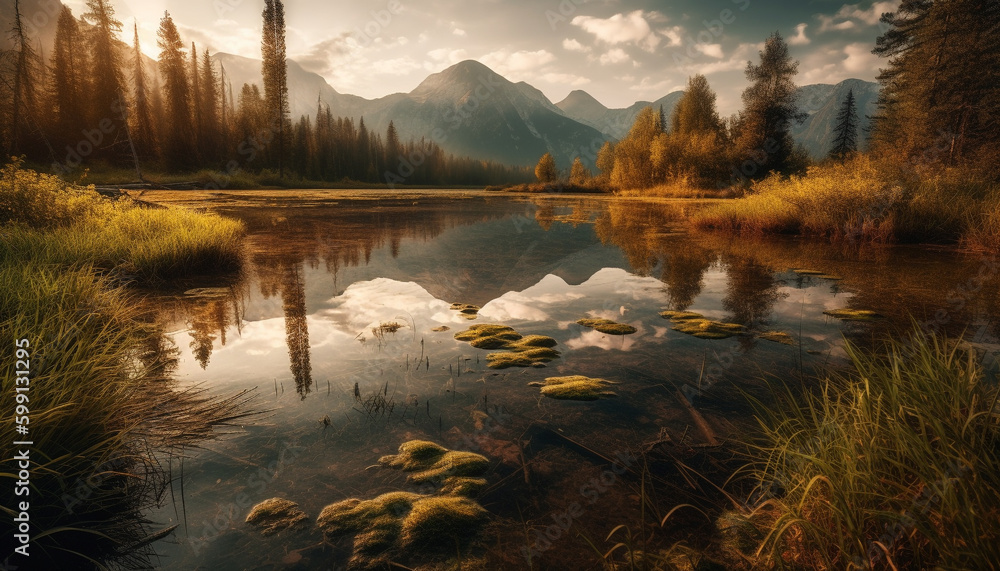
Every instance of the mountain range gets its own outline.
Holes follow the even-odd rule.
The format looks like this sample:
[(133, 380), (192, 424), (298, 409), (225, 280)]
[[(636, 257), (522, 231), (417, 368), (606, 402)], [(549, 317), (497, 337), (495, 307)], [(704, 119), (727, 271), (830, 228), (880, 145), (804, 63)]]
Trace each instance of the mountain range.
[[(384, 133), (391, 120), (403, 140), (424, 138), (436, 141), (446, 151), (461, 155), (532, 167), (544, 152), (551, 152), (561, 167), (568, 167), (574, 157), (579, 156), (593, 168), (597, 149), (603, 141), (621, 139), (629, 130), (637, 114), (646, 106), (662, 107), (668, 117), (684, 92), (676, 91), (654, 101), (638, 101), (627, 108), (609, 109), (585, 91), (575, 90), (557, 104), (550, 101), (542, 92), (525, 82), (513, 83), (477, 61), (463, 61), (428, 77), (411, 92), (393, 94), (371, 100), (338, 92), (321, 76), (306, 70), (290, 58), (287, 65), (291, 117), (314, 116), (320, 101), (331, 108), (333, 115), (363, 119), (369, 129)], [(793, 138), (815, 159), (826, 156), (837, 114), (848, 90), (854, 90), (859, 118), (859, 141), (864, 142), (878, 94), (878, 84), (850, 78), (837, 84), (804, 85), (798, 89), (798, 103), (808, 119), (792, 128)], [(260, 61), (222, 52), (212, 56), (224, 67), (236, 93), (243, 83), (261, 83)]]

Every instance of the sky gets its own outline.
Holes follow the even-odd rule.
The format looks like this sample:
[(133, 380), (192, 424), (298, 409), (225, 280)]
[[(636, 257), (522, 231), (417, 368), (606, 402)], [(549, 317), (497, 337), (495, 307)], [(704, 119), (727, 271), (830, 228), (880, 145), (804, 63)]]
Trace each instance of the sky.
[[(791, 55), (800, 62), (796, 84), (835, 83), (848, 78), (874, 80), (883, 61), (870, 53), (880, 32), (878, 16), (897, 7), (899, 0), (846, 4), (841, 0), (677, 0), (673, 1), (603, 0), (385, 0), (345, 1), (285, 0), (287, 56), (324, 77), (337, 91), (371, 98), (412, 90), (427, 76), (468, 58), (480, 61), (512, 81), (528, 81), (557, 103), (575, 88), (585, 90), (608, 107), (626, 107), (639, 100), (653, 100), (683, 88), (689, 76), (702, 72), (717, 92), (720, 113), (737, 112), (746, 82), (743, 71), (748, 60), (755, 60), (765, 37), (778, 30), (789, 43)], [(156, 58), (156, 30), (165, 9), (169, 11), (184, 38), (212, 51), (260, 58), (261, 0), (112, 0), (130, 43), (133, 17), (137, 22), (144, 52)], [(77, 16), (83, 13), (84, 0), (65, 1)]]

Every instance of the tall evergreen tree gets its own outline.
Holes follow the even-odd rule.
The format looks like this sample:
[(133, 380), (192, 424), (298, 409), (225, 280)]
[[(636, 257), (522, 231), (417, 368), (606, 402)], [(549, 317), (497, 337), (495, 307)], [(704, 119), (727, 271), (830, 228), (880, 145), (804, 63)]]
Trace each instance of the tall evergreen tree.
[(284, 167), (286, 136), (290, 123), (289, 118), (290, 114), (287, 85), (287, 63), (286, 58), (284, 8), (281, 0), (265, 0), (265, 8), (262, 14), (263, 21), (262, 40), (262, 72), (264, 88), (264, 97), (274, 132), (274, 154), (280, 177), (284, 177)]
[(83, 128), (85, 83), (85, 54), (78, 22), (68, 7), (63, 6), (58, 17), (55, 40), (51, 61), (52, 73), (52, 101), (53, 123), (56, 137), (61, 145), (74, 143)]
[[(87, 0), (88, 11), (83, 15), (83, 19), (94, 27), (90, 30), (91, 78), (88, 97), (92, 111), (91, 118), (99, 122), (107, 119), (112, 122), (112, 129), (103, 142), (103, 146), (110, 148), (114, 143), (119, 142), (119, 130), (124, 126), (122, 122), (126, 108), (125, 91), (125, 83), (118, 44), (117, 35), (122, 29), (122, 23), (115, 18), (115, 10), (108, 0)], [(94, 154), (122, 164), (126, 154), (108, 150)]]
[(6, 152), (8, 156), (19, 154), (31, 145), (27, 142), (26, 132), (30, 126), (29, 115), (36, 99), (38, 64), (38, 56), (27, 34), (21, 12), (19, 0), (14, 1), (14, 21), (11, 31), (11, 38), (14, 48), (12, 68), (9, 73), (9, 83), (11, 87), (11, 98), (8, 125), (8, 135)]
[(829, 157), (842, 161), (857, 150), (857, 141), (858, 119), (855, 99), (852, 88), (848, 93), (839, 111), (833, 133), (834, 137)]
[(194, 137), (192, 121), (191, 98), (182, 40), (174, 23), (168, 12), (165, 12), (158, 31), (159, 63), (160, 74), (164, 80), (166, 127), (163, 139), (164, 155), (170, 168), (189, 168), (195, 165), (195, 158), (191, 152)]
[(770, 170), (783, 171), (789, 167), (794, 147), (790, 132), (791, 123), (804, 121), (806, 115), (798, 110), (796, 103), (796, 88), (792, 79), (797, 73), (798, 63), (791, 60), (786, 41), (776, 32), (766, 39), (764, 49), (759, 53), (760, 64), (748, 62), (745, 73), (750, 84), (742, 95), (744, 107), (740, 120), (739, 135), (736, 144), (738, 156), (746, 158), (752, 157), (763, 167), (757, 172), (764, 176)]
[(205, 161), (210, 163), (216, 161), (219, 157), (220, 148), (223, 142), (221, 131), (219, 111), (219, 93), (217, 79), (208, 49), (203, 51), (200, 85), (200, 114), (201, 120), (199, 138), (201, 155)]
[(716, 109), (716, 95), (709, 85), (704, 75), (699, 74), (690, 78), (687, 88), (675, 107), (671, 117), (671, 134), (678, 136), (688, 136), (694, 133), (720, 133), (722, 129), (722, 124)]
[(191, 42), (189, 67), (188, 71), (189, 77), (189, 83), (191, 87), (191, 108), (192, 116), (191, 121), (193, 126), (194, 138), (191, 142), (192, 148), (200, 151), (203, 147), (203, 142), (200, 140), (204, 132), (204, 127), (202, 113), (204, 103), (200, 83), (200, 75), (199, 62), (195, 42)]
[(887, 154), (954, 163), (983, 154), (997, 157), (996, 141), (1000, 136), (1000, 4), (994, 0), (903, 0), (896, 12), (883, 15), (882, 22), (887, 31), (878, 39), (873, 53), (889, 60), (879, 77), (882, 88), (872, 136), (873, 149)]
[(144, 61), (144, 56), (141, 51), (137, 29), (137, 23), (134, 24), (133, 61), (133, 75), (132, 80), (134, 88), (134, 94), (131, 117), (132, 122), (131, 131), (139, 154), (147, 159), (155, 156), (156, 142), (150, 105)]

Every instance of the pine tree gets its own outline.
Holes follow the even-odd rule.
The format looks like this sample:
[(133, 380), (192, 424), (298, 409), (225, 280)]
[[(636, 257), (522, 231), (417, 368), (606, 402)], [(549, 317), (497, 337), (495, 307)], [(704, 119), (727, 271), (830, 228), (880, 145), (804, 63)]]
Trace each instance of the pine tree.
[(599, 178), (604, 182), (609, 182), (615, 163), (615, 156), (614, 147), (610, 141), (605, 141), (601, 148), (598, 152), (596, 161), (596, 165), (600, 173)]
[(137, 23), (134, 23), (133, 64), (133, 75), (134, 97), (131, 116), (133, 137), (139, 154), (144, 157), (149, 158), (155, 155), (156, 142), (150, 106), (144, 62), (144, 57), (140, 49), (139, 39), (137, 31)]
[(164, 154), (168, 164), (173, 168), (190, 168), (196, 164), (194, 157), (190, 150), (194, 135), (192, 121), (192, 104), (182, 40), (169, 13), (165, 12), (158, 31), (159, 63), (160, 74), (163, 78), (166, 103), (166, 132), (163, 137)]
[(280, 177), (284, 176), (285, 139), (289, 124), (289, 106), (287, 84), (287, 63), (286, 58), (284, 8), (281, 0), (265, 0), (265, 8), (262, 14), (263, 21), (262, 40), (262, 72), (264, 88), (264, 97), (274, 131), (275, 157)]
[(540, 159), (535, 168), (535, 175), (538, 181), (542, 183), (548, 183), (555, 182), (558, 177), (556, 165), (554, 159), (550, 153), (545, 153)]
[[(112, 120), (112, 128), (104, 140), (103, 146), (108, 147), (119, 141), (119, 130), (123, 125), (126, 108), (124, 78), (117, 37), (122, 29), (122, 23), (114, 18), (115, 10), (108, 0), (87, 0), (88, 12), (83, 15), (83, 19), (94, 27), (90, 32), (91, 81), (87, 98), (91, 108), (90, 117), (99, 121)], [(124, 162), (124, 153), (114, 154), (110, 150), (102, 153), (95, 152), (95, 156), (102, 156), (120, 163)]]
[(202, 114), (202, 110), (204, 105), (200, 83), (200, 73), (198, 56), (195, 42), (191, 42), (190, 59), (188, 66), (189, 83), (191, 90), (191, 111), (192, 115), (191, 120), (193, 127), (194, 138), (191, 142), (191, 146), (199, 156), (200, 152), (205, 143), (201, 140), (204, 133), (204, 126)]
[(787, 45), (778, 32), (766, 39), (764, 49), (760, 53), (760, 63), (756, 65), (748, 61), (745, 73), (750, 84), (743, 93), (744, 108), (740, 120), (740, 135), (736, 142), (738, 156), (746, 158), (753, 157), (762, 166), (757, 173), (764, 175), (773, 170), (781, 172), (789, 168), (794, 146), (789, 130), (793, 122), (802, 122), (806, 116), (798, 110), (796, 103), (796, 88), (792, 80), (797, 71), (798, 63), (791, 60)]
[(10, 37), (14, 45), (13, 68), (10, 72), (9, 84), (11, 88), (11, 106), (8, 124), (8, 145), (5, 151), (8, 156), (20, 154), (28, 145), (25, 133), (30, 126), (29, 115), (36, 100), (36, 85), (38, 69), (38, 57), (24, 27), (19, 1), (14, 1), (14, 21)]
[(720, 133), (722, 129), (722, 124), (716, 109), (716, 95), (709, 85), (704, 75), (699, 74), (689, 78), (689, 85), (673, 110), (671, 118), (671, 135), (688, 136), (695, 133)]
[(882, 88), (879, 100), (879, 109), (872, 132), (872, 146), (878, 152), (928, 162), (945, 162), (953, 164), (978, 155), (997, 155), (996, 141), (1000, 136), (1000, 21), (1000, 4), (993, 0), (952, 0), (948, 1), (904, 0), (895, 13), (883, 15), (882, 23), (888, 30), (878, 38), (874, 53), (889, 60), (879, 77)]
[(846, 97), (838, 114), (834, 131), (834, 139), (830, 153), (830, 157), (841, 161), (845, 160), (848, 156), (857, 151), (857, 139), (858, 119), (855, 99), (852, 88)]
[(60, 146), (74, 143), (83, 128), (85, 106), (83, 100), (85, 91), (84, 60), (84, 51), (78, 22), (68, 7), (62, 6), (57, 22), (57, 28), (51, 63), (52, 71), (52, 109), (56, 137), (60, 142)]
[(200, 86), (201, 99), (200, 103), (201, 131), (198, 136), (201, 144), (201, 155), (204, 161), (211, 163), (217, 160), (220, 155), (220, 148), (223, 142), (221, 132), (219, 112), (219, 94), (217, 80), (210, 55), (207, 49), (203, 51), (201, 71)]

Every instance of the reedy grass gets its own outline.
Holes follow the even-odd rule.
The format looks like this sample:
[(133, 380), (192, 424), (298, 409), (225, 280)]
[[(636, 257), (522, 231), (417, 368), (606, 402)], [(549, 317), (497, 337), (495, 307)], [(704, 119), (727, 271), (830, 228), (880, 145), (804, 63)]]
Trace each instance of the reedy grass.
[(997, 385), (985, 382), (974, 351), (964, 344), (916, 332), (909, 340), (888, 342), (884, 357), (866, 353), (849, 342), (847, 348), (855, 373), (831, 376), (817, 389), (800, 394), (773, 384), (777, 406), (754, 401), (763, 436), (752, 446), (754, 461), (746, 468), (758, 484), (756, 505), (744, 511), (724, 515), (751, 531), (741, 536), (764, 538), (752, 546), (729, 544), (730, 555), (764, 568), (822, 569), (915, 568), (995, 569), (1000, 561), (1000, 414)]
[[(57, 178), (23, 170), (16, 161), (0, 170), (0, 326), (0, 342), (10, 348), (21, 337), (30, 341), (30, 431), (32, 467), (31, 490), (32, 565), (49, 569), (148, 568), (151, 542), (161, 536), (143, 516), (158, 501), (168, 478), (157, 456), (197, 444), (217, 427), (247, 416), (248, 393), (225, 398), (206, 396), (201, 389), (178, 389), (169, 377), (174, 360), (161, 333), (142, 316), (128, 291), (116, 286), (122, 278), (151, 282), (196, 272), (238, 266), (240, 223), (180, 210), (152, 210), (106, 200), (91, 189), (69, 185)], [(14, 414), (0, 418), (0, 437), (11, 443), (16, 439)], [(4, 410), (14, 411), (14, 391), (5, 391), (0, 399)], [(12, 490), (15, 473), (0, 472)], [(14, 516), (5, 502), (4, 517)]]
[(981, 180), (974, 173), (958, 170), (929, 175), (903, 170), (865, 155), (859, 155), (844, 163), (828, 163), (810, 168), (805, 176), (782, 177), (774, 175), (753, 185), (750, 194), (743, 198), (706, 208), (695, 215), (692, 220), (697, 227), (718, 229), (740, 234), (798, 234), (877, 243), (898, 242), (955, 242), (961, 240), (996, 247), (996, 239), (983, 239), (992, 231), (1000, 229), (995, 206), (1000, 198), (1000, 187)]

